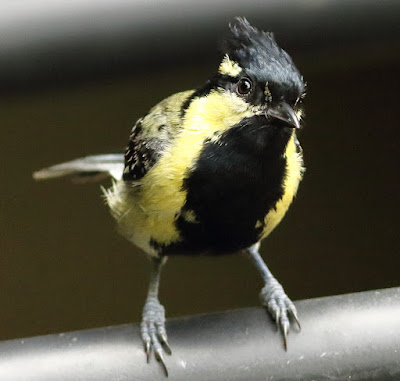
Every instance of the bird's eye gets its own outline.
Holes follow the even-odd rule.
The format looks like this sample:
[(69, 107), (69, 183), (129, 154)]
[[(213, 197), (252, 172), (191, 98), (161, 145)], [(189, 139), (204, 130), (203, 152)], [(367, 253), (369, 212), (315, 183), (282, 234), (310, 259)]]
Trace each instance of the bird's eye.
[(239, 95), (245, 95), (249, 94), (252, 88), (252, 84), (249, 78), (241, 78), (237, 84), (237, 86), (236, 90)]

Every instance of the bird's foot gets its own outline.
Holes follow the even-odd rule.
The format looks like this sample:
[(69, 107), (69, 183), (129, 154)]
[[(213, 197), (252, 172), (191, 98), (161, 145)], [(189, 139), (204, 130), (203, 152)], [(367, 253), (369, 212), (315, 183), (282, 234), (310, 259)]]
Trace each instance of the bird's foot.
[(156, 297), (149, 296), (147, 299), (143, 310), (141, 326), (141, 334), (147, 358), (147, 362), (149, 362), (151, 353), (153, 351), (158, 362), (160, 362), (164, 370), (166, 376), (168, 376), (168, 372), (163, 355), (163, 347), (168, 354), (171, 354), (171, 350), (168, 343), (165, 325), (165, 310)]
[(301, 328), (299, 321), (296, 308), (291, 300), (289, 299), (280, 283), (275, 278), (271, 278), (262, 289), (260, 293), (260, 299), (263, 306), (265, 306), (275, 321), (282, 335), (285, 350), (287, 350), (287, 337), (290, 327), (290, 317), (295, 321), (300, 331)]

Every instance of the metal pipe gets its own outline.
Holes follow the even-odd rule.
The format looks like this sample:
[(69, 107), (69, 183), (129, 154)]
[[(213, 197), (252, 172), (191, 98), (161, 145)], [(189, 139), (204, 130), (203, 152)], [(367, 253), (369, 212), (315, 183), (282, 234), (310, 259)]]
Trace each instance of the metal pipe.
[[(305, 380), (373, 380), (400, 380), (400, 288), (388, 289), (305, 300), (295, 303), (302, 323), (302, 332), (290, 331), (288, 352), (284, 351), (281, 338), (270, 318), (260, 307), (168, 320), (167, 327), (173, 354), (166, 358), (171, 380)], [(147, 365), (140, 337), (138, 325), (127, 324), (118, 326), (0, 342), (0, 380), (15, 381), (39, 381), (94, 380), (98, 381), (127, 380), (166, 380), (161, 368), (154, 359)]]
[(398, 18), (400, 11), (400, 2), (391, 0), (349, 0), (342, 2), (331, 0), (324, 1), (274, 0), (265, 1), (253, 0), (232, 0), (228, 3), (224, 0), (186, 1), (171, 0), (167, 1), (119, 0), (77, 0), (61, 1), (21, 0), (0, 3), (0, 89), (23, 89), (49, 83), (67, 83), (95, 77), (107, 77), (136, 72), (152, 65), (157, 69), (168, 66), (183, 66), (215, 57), (216, 40), (227, 30), (227, 24), (235, 16), (246, 16), (254, 24), (273, 31), (277, 34), (280, 44), (290, 49), (291, 54), (297, 50), (311, 55), (319, 48), (346, 47), (373, 42), (385, 45), (399, 41)]

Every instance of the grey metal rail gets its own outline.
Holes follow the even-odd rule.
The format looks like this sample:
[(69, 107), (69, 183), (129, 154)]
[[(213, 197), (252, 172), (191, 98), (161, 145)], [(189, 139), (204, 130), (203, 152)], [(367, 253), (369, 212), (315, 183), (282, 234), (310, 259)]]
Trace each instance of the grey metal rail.
[(44, 2), (40, 0), (1, 1), (0, 8), (0, 89), (25, 89), (49, 83), (70, 83), (84, 78), (107, 77), (129, 73), (133, 74), (152, 64), (156, 70), (161, 67), (176, 65), (180, 66), (208, 60), (215, 55), (216, 40), (227, 30), (227, 23), (235, 16), (246, 16), (253, 24), (276, 32), (280, 42), (293, 54), (298, 50), (312, 55), (315, 49), (333, 47), (348, 48), (355, 44), (369, 50), (367, 42), (387, 45), (399, 41), (398, 24), (400, 12), (400, 2), (393, 0), (304, 1), (294, 0), (234, 0), (178, 1), (112, 0), (79, 0)]
[[(171, 380), (296, 380), (303, 381), (319, 380), (400, 380), (400, 288), (388, 289), (305, 300), (296, 303), (302, 323), (302, 332), (290, 332), (288, 352), (283, 351), (282, 341), (272, 321), (260, 307), (168, 320), (167, 327), (173, 354), (166, 357)], [(162, 370), (153, 358), (150, 364), (146, 364), (137, 324), (124, 325), (0, 342), (0, 380), (15, 381), (70, 381), (155, 380), (165, 380)]]

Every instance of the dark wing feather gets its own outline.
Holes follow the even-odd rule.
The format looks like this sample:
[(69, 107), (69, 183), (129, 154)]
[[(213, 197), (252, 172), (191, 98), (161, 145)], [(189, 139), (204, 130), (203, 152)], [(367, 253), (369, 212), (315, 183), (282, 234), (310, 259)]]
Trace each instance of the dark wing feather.
[(162, 140), (155, 137), (144, 136), (143, 132), (142, 119), (139, 119), (136, 123), (132, 130), (127, 148), (125, 152), (125, 166), (123, 174), (123, 181), (136, 181), (141, 179), (152, 167), (157, 161), (164, 148), (164, 145)]
[(165, 99), (151, 109), (149, 113), (144, 117), (138, 120), (132, 129), (128, 145), (125, 152), (125, 166), (123, 176), (123, 181), (132, 182), (142, 179), (155, 164), (163, 153), (166, 146), (172, 142), (179, 132), (182, 126), (183, 111), (188, 100), (194, 92), (193, 90), (187, 91), (175, 94)]

